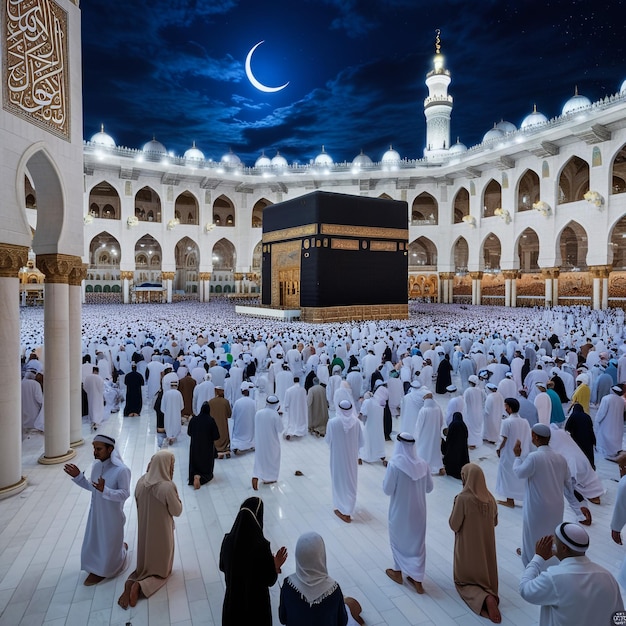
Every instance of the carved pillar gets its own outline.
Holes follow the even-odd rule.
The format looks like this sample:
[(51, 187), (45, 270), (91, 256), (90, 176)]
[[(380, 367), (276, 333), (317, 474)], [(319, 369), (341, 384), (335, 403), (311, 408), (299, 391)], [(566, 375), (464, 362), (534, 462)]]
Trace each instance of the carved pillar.
[(242, 287), (243, 273), (234, 273), (235, 289), (235, 293), (240, 294), (238, 293), (242, 293)]
[(558, 287), (559, 267), (552, 267), (550, 268), (541, 268), (541, 273), (544, 279), (545, 285), (545, 292), (544, 306), (547, 307), (558, 305)]
[(172, 289), (173, 281), (175, 276), (175, 272), (162, 272), (162, 279), (165, 283), (166, 287), (166, 302), (171, 304), (172, 300)]
[(481, 283), (483, 275), (483, 272), (470, 272), (470, 276), (472, 280), (472, 305), (481, 305)]
[(70, 444), (72, 448), (83, 444), (82, 431), (81, 364), (82, 350), (82, 344), (81, 340), (82, 328), (81, 311), (82, 295), (81, 291), (85, 292), (81, 286), (87, 274), (88, 265), (82, 263), (80, 257), (74, 257), (78, 260), (69, 275), (69, 357), (67, 361), (69, 365), (70, 387)]
[(27, 480), (22, 474), (22, 439), (20, 353), (19, 270), (27, 264), (29, 247), (1, 243), (0, 248), (0, 343), (2, 347), (2, 359), (0, 359), (0, 427), (2, 434), (0, 438), (0, 500), (19, 493), (27, 486)]
[(61, 463), (73, 457), (76, 453), (69, 447), (70, 437), (70, 373), (67, 365), (70, 354), (69, 309), (69, 276), (76, 264), (77, 257), (61, 254), (37, 255), (36, 262), (38, 268), (45, 275), (44, 292), (44, 396), (44, 453), (38, 461), (43, 464), (52, 464)]
[(503, 270), (502, 272), (505, 282), (505, 307), (512, 307), (512, 285), (515, 280), (517, 276), (517, 272), (509, 270)]
[(210, 298), (210, 288), (211, 272), (203, 272), (199, 274), (199, 290), (201, 294), (200, 302), (209, 302)]
[(122, 281), (123, 297), (123, 304), (130, 304), (130, 285), (134, 278), (134, 271), (121, 271), (120, 276)]
[(599, 266), (590, 266), (589, 269), (593, 277), (593, 297), (592, 308), (595, 310), (602, 308), (608, 308), (608, 278), (612, 269), (612, 265), (603, 265)]
[(441, 302), (449, 304), (453, 302), (453, 281), (455, 274), (452, 272), (440, 272), (439, 275), (439, 280), (441, 287)]

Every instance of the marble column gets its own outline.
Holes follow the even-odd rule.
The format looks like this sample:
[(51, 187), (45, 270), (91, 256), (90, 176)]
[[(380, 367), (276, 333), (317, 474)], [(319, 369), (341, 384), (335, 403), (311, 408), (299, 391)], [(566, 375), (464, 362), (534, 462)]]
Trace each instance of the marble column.
[(517, 306), (517, 279), (521, 277), (521, 276), (520, 272), (517, 272), (511, 283), (511, 307), (513, 308)]
[(235, 293), (239, 294), (242, 293), (242, 289), (243, 273), (236, 272), (238, 273), (234, 273), (235, 291)]
[(175, 276), (175, 272), (162, 272), (162, 279), (165, 283), (166, 287), (166, 303), (172, 303), (173, 281)]
[(470, 272), (470, 276), (472, 280), (472, 305), (481, 305), (481, 283), (483, 275), (483, 272)]
[(595, 311), (601, 308), (608, 308), (608, 278), (612, 269), (612, 265), (603, 265), (599, 266), (590, 266), (589, 269), (593, 277), (593, 296), (592, 307)]
[(29, 247), (0, 243), (0, 345), (2, 345), (2, 359), (0, 359), (0, 425), (2, 434), (0, 438), (0, 500), (21, 492), (27, 485), (27, 479), (22, 474), (22, 432), (21, 409), (20, 333), (19, 293), (20, 283), (18, 275), (21, 268), (27, 265)]
[(551, 267), (549, 268), (541, 268), (541, 273), (544, 279), (545, 288), (544, 307), (550, 307), (558, 305), (558, 285), (559, 267)]
[(447, 282), (445, 277), (447, 273), (441, 272), (438, 274), (439, 282), (439, 290), (438, 288), (439, 296), (439, 302), (444, 304), (448, 303), (448, 289)]
[(121, 271), (120, 276), (122, 281), (123, 299), (123, 304), (130, 304), (130, 285), (133, 280), (134, 276), (134, 271)]
[(503, 270), (502, 272), (505, 282), (505, 307), (512, 307), (513, 285), (517, 277), (517, 272), (514, 270)]
[(69, 356), (68, 360), (70, 379), (70, 446), (74, 448), (84, 443), (82, 435), (82, 392), (81, 388), (82, 334), (82, 325), (81, 292), (83, 282), (87, 274), (88, 265), (82, 263), (80, 258), (76, 257), (76, 264), (69, 275)]
[(200, 272), (199, 275), (199, 284), (201, 287), (201, 302), (209, 302), (210, 298), (210, 288), (211, 272)]
[(76, 264), (77, 257), (68, 255), (51, 253), (36, 256), (37, 267), (45, 275), (44, 292), (44, 383), (45, 387), (44, 416), (45, 425), (44, 438), (44, 454), (38, 459), (41, 464), (53, 464), (62, 463), (75, 456), (74, 450), (69, 446), (70, 438), (70, 374), (68, 366), (70, 355), (69, 276)]

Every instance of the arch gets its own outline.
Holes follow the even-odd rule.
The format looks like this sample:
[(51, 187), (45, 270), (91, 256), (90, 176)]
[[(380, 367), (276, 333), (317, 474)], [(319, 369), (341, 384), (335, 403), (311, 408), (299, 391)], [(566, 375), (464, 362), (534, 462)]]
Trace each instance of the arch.
[(570, 221), (561, 231), (557, 239), (557, 261), (563, 271), (573, 271), (586, 270), (587, 266), (586, 262), (588, 247), (588, 239), (586, 231), (581, 225), (574, 221)]
[(197, 198), (190, 191), (186, 190), (177, 196), (174, 206), (175, 214), (179, 219), (181, 224), (185, 224), (198, 225), (199, 221), (199, 204)]
[(612, 177), (611, 182), (611, 193), (613, 194), (626, 193), (626, 145), (623, 145), (615, 156), (611, 165), (611, 173)]
[(216, 284), (214, 290), (212, 286), (211, 289), (211, 291), (213, 291), (216, 293), (222, 293), (222, 287), (220, 284)]
[(421, 192), (414, 200), (411, 207), (411, 224), (413, 225), (438, 224), (438, 205), (436, 199), (430, 194), (426, 192)]
[(235, 207), (232, 201), (227, 196), (223, 194), (216, 198), (213, 204), (213, 221), (216, 225), (224, 227), (224, 226), (233, 227), (235, 226)]
[(536, 232), (531, 228), (527, 228), (519, 235), (517, 242), (517, 247), (519, 262), (519, 267), (522, 272), (535, 272), (539, 271), (538, 259), (539, 257), (539, 238)]
[(517, 185), (517, 204), (516, 208), (517, 212), (521, 212), (531, 210), (533, 203), (538, 202), (540, 198), (540, 183), (539, 176), (532, 170), (528, 169), (520, 178)]
[(92, 187), (90, 191), (88, 200), (90, 209), (90, 213), (96, 217), (100, 217), (106, 219), (121, 219), (121, 200), (117, 190), (112, 187), (105, 179)]
[(89, 249), (89, 269), (115, 269), (119, 270), (121, 258), (121, 247), (119, 241), (108, 232), (104, 231), (91, 238)]
[(262, 241), (259, 241), (256, 245), (253, 251), (252, 260), (252, 264), (251, 268), (253, 273), (260, 273), (262, 268)]
[(482, 203), (483, 211), (483, 217), (489, 217), (494, 216), (496, 208), (502, 208), (502, 187), (495, 179), (491, 179), (485, 188), (483, 194), (483, 199)]
[(173, 287), (174, 289), (188, 293), (193, 293), (193, 286), (197, 287), (200, 258), (200, 251), (198, 246), (190, 237), (184, 237), (176, 243), (175, 252), (176, 272)]
[(32, 184), (27, 175), (25, 175), (24, 178), (25, 205), (26, 208), (36, 210), (37, 206), (36, 201), (36, 192)]
[(262, 198), (254, 204), (252, 211), (252, 219), (251, 226), (254, 228), (262, 228), (262, 217), (264, 209), (272, 204), (270, 201), (264, 198)]
[(215, 243), (212, 250), (213, 271), (234, 271), (236, 264), (236, 252), (235, 247), (227, 238), (222, 238)]
[(422, 269), (427, 266), (437, 269), (437, 247), (431, 240), (423, 236), (421, 236), (409, 244), (408, 253), (408, 260), (409, 268), (417, 268)]
[(135, 282), (142, 282), (156, 283), (161, 282), (161, 270), (162, 250), (160, 245), (156, 239), (147, 233), (136, 242), (134, 255), (135, 261)]
[(626, 270), (626, 215), (623, 215), (614, 225), (610, 232), (608, 262), (613, 264), (613, 270)]
[(565, 164), (561, 171), (558, 190), (559, 196), (558, 204), (564, 204), (584, 200), (583, 196), (589, 189), (589, 164), (578, 156), (572, 156)]
[(158, 193), (149, 186), (145, 186), (136, 193), (135, 198), (135, 216), (141, 221), (161, 222), (161, 201)]
[(465, 238), (461, 236), (456, 240), (451, 249), (452, 262), (455, 269), (455, 273), (460, 274), (465, 274), (467, 273), (469, 257), (469, 247)]
[(483, 241), (481, 248), (481, 261), (482, 265), (481, 269), (487, 271), (494, 271), (500, 269), (501, 253), (501, 243), (499, 238), (493, 233), (489, 233)]
[(468, 190), (462, 187), (455, 196), (453, 202), (453, 223), (455, 224), (462, 223), (463, 217), (468, 216), (470, 211), (469, 208), (470, 198)]

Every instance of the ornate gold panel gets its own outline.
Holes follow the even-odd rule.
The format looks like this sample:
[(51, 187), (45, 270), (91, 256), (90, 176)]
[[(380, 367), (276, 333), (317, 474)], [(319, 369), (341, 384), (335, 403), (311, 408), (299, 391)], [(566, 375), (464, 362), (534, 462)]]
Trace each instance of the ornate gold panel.
[(310, 224), (301, 226), (263, 233), (262, 242), (267, 243), (286, 240), (288, 239), (301, 238), (317, 234), (317, 224)]
[(272, 282), (271, 291), (271, 306), (275, 308), (300, 308), (300, 263), (301, 241), (295, 241), (276, 243), (272, 246), (271, 269)]
[(370, 244), (370, 251), (384, 251), (397, 252), (397, 242), (371, 241)]
[(348, 225), (330, 224), (320, 224), (320, 234), (328, 235), (346, 236), (368, 238), (391, 239), (408, 239), (409, 232), (408, 229), (401, 229), (374, 227)]
[(359, 250), (359, 240), (353, 239), (339, 239), (331, 238), (331, 249), (348, 250)]

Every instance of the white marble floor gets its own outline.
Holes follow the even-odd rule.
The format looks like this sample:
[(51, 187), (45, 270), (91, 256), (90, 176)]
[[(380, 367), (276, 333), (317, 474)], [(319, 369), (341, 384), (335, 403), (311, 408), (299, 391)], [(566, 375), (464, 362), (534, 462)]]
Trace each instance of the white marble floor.
[[(176, 552), (173, 572), (166, 586), (148, 600), (141, 600), (135, 608), (124, 611), (116, 604), (126, 576), (135, 565), (136, 513), (133, 497), (126, 502), (126, 537), (131, 554), (124, 574), (93, 587), (82, 586), (85, 573), (80, 571), (80, 552), (90, 495), (73, 484), (60, 466), (43, 466), (36, 463), (43, 449), (43, 435), (35, 434), (23, 442), (23, 471), (30, 485), (21, 494), (0, 502), (0, 626), (165, 625), (220, 625), (224, 583), (217, 564), (223, 534), (230, 529), (241, 501), (254, 494), (250, 485), (253, 454), (216, 461), (215, 479), (197, 492), (187, 485), (188, 439), (185, 433), (171, 448), (178, 460), (174, 474), (185, 509), (176, 523)], [(452, 626), (490, 623), (470, 612), (456, 592), (452, 580), (453, 534), (447, 525), (453, 497), (461, 489), (460, 481), (447, 477), (434, 477), (435, 489), (428, 497), (426, 595), (419, 596), (407, 585), (396, 585), (383, 572), (392, 564), (387, 531), (388, 498), (382, 493), (383, 464), (360, 466), (357, 511), (351, 524), (342, 523), (332, 512), (327, 444), (321, 439), (309, 436), (283, 443), (280, 482), (259, 489), (265, 504), (265, 532), (274, 550), (285, 544), (291, 553), (279, 581), (294, 570), (293, 552), (298, 535), (310, 529), (319, 532), (326, 541), (330, 574), (339, 581), (345, 595), (355, 596), (363, 605), (363, 616), (367, 625), (423, 625)], [(522, 507), (500, 510), (497, 538), (502, 624), (528, 626), (537, 623), (539, 610), (522, 600), (517, 591), (522, 565), (514, 550), (521, 542)], [(126, 418), (114, 413), (100, 430), (116, 438), (119, 450), (132, 471), (132, 490), (156, 448), (153, 410), (145, 409), (140, 418)], [(609, 526), (618, 480), (618, 466), (600, 458), (598, 467), (607, 491), (600, 506), (591, 506), (593, 518), (589, 556), (615, 573), (626, 553), (626, 549), (611, 542)], [(494, 446), (485, 445), (471, 453), (471, 458), (482, 466), (492, 491), (495, 485), (497, 462)], [(85, 444), (77, 449), (76, 465), (87, 470), (92, 460), (91, 433), (84, 423)], [(279, 584), (271, 590), (275, 625), (277, 618)], [(573, 518), (566, 506), (566, 519)]]

